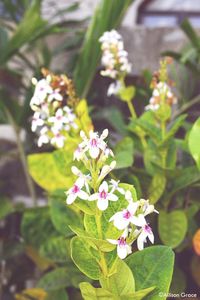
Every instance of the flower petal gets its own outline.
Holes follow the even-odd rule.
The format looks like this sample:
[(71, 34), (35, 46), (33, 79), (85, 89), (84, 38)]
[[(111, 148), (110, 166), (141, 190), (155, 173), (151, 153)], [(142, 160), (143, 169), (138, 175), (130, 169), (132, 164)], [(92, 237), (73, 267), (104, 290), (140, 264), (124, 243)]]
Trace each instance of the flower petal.
[(118, 200), (118, 196), (114, 195), (115, 194), (108, 193), (107, 198), (108, 200), (113, 201), (117, 201)]
[(88, 199), (89, 201), (93, 201), (98, 199), (98, 195), (100, 194), (96, 193), (93, 193), (95, 194), (90, 195)]
[(141, 227), (143, 227), (146, 223), (146, 221), (143, 215), (139, 214), (141, 215), (131, 217), (130, 222), (135, 225)]
[(95, 159), (99, 156), (99, 153), (100, 151), (98, 147), (90, 147), (89, 152), (91, 157)]
[(84, 200), (88, 200), (89, 196), (87, 193), (81, 190), (80, 190), (77, 195), (79, 198)]
[(97, 202), (97, 207), (100, 208), (98, 209), (103, 211), (107, 209), (108, 205), (108, 200), (106, 199), (99, 199)]
[(72, 204), (75, 200), (77, 196), (76, 194), (69, 194), (66, 200), (66, 202), (68, 205)]
[(107, 239), (108, 242), (112, 244), (117, 245), (118, 243), (118, 241), (116, 240), (111, 239)]
[(119, 257), (119, 258), (123, 259), (126, 258), (126, 257), (128, 253), (127, 254), (127, 250), (126, 246), (120, 246), (118, 245), (117, 249), (117, 253)]
[(108, 185), (106, 181), (102, 181), (104, 182), (101, 184), (99, 188), (99, 192), (105, 191), (107, 194), (108, 190)]

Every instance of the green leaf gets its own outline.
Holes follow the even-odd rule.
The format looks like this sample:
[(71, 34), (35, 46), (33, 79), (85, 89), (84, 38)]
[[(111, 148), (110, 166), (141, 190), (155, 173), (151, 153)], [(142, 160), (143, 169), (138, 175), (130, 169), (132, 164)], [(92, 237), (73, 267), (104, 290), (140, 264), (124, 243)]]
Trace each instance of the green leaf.
[(135, 87), (133, 86), (127, 86), (129, 87), (124, 87), (119, 90), (118, 94), (121, 100), (126, 101), (124, 102), (129, 102), (134, 98), (136, 91)]
[(192, 156), (196, 162), (198, 168), (200, 169), (200, 118), (198, 118), (196, 122), (194, 124), (190, 132), (188, 141), (189, 147), (190, 152)]
[(23, 19), (22, 20), (11, 38), (4, 46), (1, 50), (0, 57), (0, 64), (6, 63), (9, 59), (11, 57), (18, 52), (21, 47), (29, 43), (35, 39), (46, 27), (47, 21), (42, 20), (41, 16), (40, 15), (41, 1), (39, 0), (34, 0), (36, 1), (32, 1), (32, 5), (30, 7), (26, 12)]
[(130, 300), (139, 300), (146, 299), (146, 296), (155, 289), (155, 287), (152, 287), (138, 291), (133, 294), (128, 294), (122, 296), (125, 296), (121, 298), (123, 299)]
[(129, 137), (125, 137), (117, 144), (115, 150), (114, 149), (115, 155), (115, 159), (117, 163), (115, 169), (127, 168), (133, 165), (134, 155), (134, 148), (133, 139), (132, 139)]
[(149, 187), (148, 193), (148, 197), (150, 201), (150, 203), (155, 204), (160, 198), (165, 190), (166, 182), (166, 177), (163, 175), (165, 174), (157, 173), (153, 176), (151, 183)]
[(156, 288), (150, 295), (145, 297), (145, 300), (159, 300), (159, 292), (168, 293), (172, 276), (173, 271), (174, 259), (174, 254), (172, 250), (168, 247), (164, 246), (152, 246), (154, 247), (149, 247), (143, 250), (144, 251), (139, 251), (129, 256), (126, 260), (128, 265), (132, 271), (135, 279), (136, 289), (137, 291), (151, 287), (156, 286)]
[(45, 207), (43, 208), (35, 208), (25, 212), (23, 216), (22, 222), (21, 225), (21, 233), (27, 244), (33, 245), (36, 249), (42, 244), (52, 237), (57, 237), (58, 233), (55, 229), (51, 221), (50, 216), (49, 209)]
[(50, 212), (52, 221), (55, 227), (59, 232), (65, 236), (70, 235), (72, 234), (69, 225), (73, 225), (78, 227), (81, 228), (83, 227), (80, 213), (76, 212), (71, 206), (66, 204), (66, 200), (64, 192), (61, 190), (50, 194), (49, 198), (50, 200)]
[(142, 119), (138, 119), (137, 122), (137, 124), (142, 128), (140, 129), (144, 130), (147, 135), (152, 138), (152, 139), (156, 144), (160, 142), (161, 140), (161, 134), (160, 129), (159, 129), (151, 123), (147, 121)]
[(169, 140), (171, 138), (175, 135), (179, 128), (181, 127), (187, 116), (188, 115), (184, 114), (180, 116), (174, 121), (174, 122), (171, 126), (166, 135), (164, 139), (160, 145), (162, 145), (166, 144)]
[(109, 252), (115, 249), (115, 245), (112, 244), (105, 240), (95, 238), (89, 235), (89, 233), (74, 226), (70, 226), (71, 230), (78, 236), (87, 241), (94, 249), (99, 250), (105, 252)]
[(52, 261), (60, 263), (66, 263), (70, 258), (70, 249), (69, 240), (68, 240), (63, 237), (52, 237), (54, 238), (49, 238), (40, 248), (40, 255)]
[(104, 289), (100, 288), (94, 288), (91, 284), (86, 282), (81, 282), (79, 286), (80, 286), (81, 293), (84, 300), (115, 300), (117, 299), (112, 297), (114, 296), (108, 291)]
[(101, 271), (96, 259), (96, 256), (94, 256), (95, 250), (91, 252), (90, 246), (85, 242), (85, 240), (79, 237), (74, 237), (71, 241), (71, 255), (73, 260), (76, 265), (80, 270), (82, 272), (87, 276), (92, 279), (97, 280), (101, 277), (100, 276)]
[(185, 212), (180, 210), (176, 210), (174, 211), (169, 213), (162, 211), (160, 211), (159, 216), (159, 223), (158, 227), (159, 231), (159, 235), (161, 239), (164, 244), (173, 248), (176, 248), (182, 242), (185, 237), (187, 230), (187, 218)]
[(183, 30), (191, 42), (194, 47), (199, 51), (200, 51), (200, 41), (199, 37), (192, 26), (188, 19), (184, 19), (184, 20), (181, 25), (182, 30)]
[(58, 289), (60, 290), (50, 291), (46, 299), (44, 300), (56, 300), (54, 299), (63, 300), (67, 300), (69, 299), (66, 291), (64, 290), (66, 289)]
[(117, 263), (117, 265), (116, 272), (108, 278), (103, 278), (105, 277), (100, 278), (100, 283), (102, 287), (103, 288), (111, 292), (111, 293), (119, 296), (124, 294), (133, 293), (135, 292), (135, 283), (133, 275), (130, 269), (124, 261), (120, 260)]
[(195, 183), (200, 180), (200, 174), (199, 170), (195, 167), (191, 166), (192, 167), (187, 167), (183, 169), (179, 170), (179, 172), (177, 173), (175, 178), (173, 178), (173, 185), (171, 191), (167, 196), (169, 198), (173, 196), (176, 192), (189, 186)]
[(0, 201), (0, 220), (4, 218), (11, 213), (14, 212), (14, 208), (10, 200), (6, 198), (1, 198)]
[(58, 290), (64, 288), (72, 286), (77, 287), (81, 281), (85, 279), (77, 270), (71, 268), (65, 267), (59, 267), (45, 274), (39, 281), (37, 285), (37, 287), (45, 289), (47, 292), (50, 291)]
[(59, 165), (57, 166), (55, 158), (53, 153), (42, 153), (38, 154), (32, 154), (28, 156), (28, 161), (29, 171), (31, 175), (38, 185), (39, 185), (43, 188), (48, 191), (53, 191), (59, 189), (65, 188), (66, 189), (72, 186), (74, 182), (74, 178), (73, 174), (67, 177), (62, 175), (60, 171), (59, 170)]
[(98, 63), (100, 59), (101, 52), (99, 39), (104, 32), (112, 29), (118, 26), (121, 20), (129, 6), (134, 0), (123, 0), (125, 1), (117, 0), (111, 0), (109, 1), (105, 0), (101, 0), (93, 16), (90, 24), (86, 33), (82, 49), (78, 58), (74, 72), (74, 78), (77, 91), (80, 97), (84, 97), (87, 95), (90, 85), (95, 74)]

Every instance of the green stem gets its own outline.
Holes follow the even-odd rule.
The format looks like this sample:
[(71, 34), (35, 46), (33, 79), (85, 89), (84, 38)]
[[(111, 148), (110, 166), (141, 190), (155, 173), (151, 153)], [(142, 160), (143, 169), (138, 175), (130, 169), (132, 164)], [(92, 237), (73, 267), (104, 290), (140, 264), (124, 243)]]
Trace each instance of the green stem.
[(36, 196), (33, 182), (29, 174), (28, 167), (27, 163), (26, 156), (20, 136), (20, 131), (12, 116), (8, 110), (6, 109), (5, 108), (8, 119), (8, 120), (11, 125), (12, 126), (15, 133), (16, 138), (16, 142), (20, 158), (24, 172), (26, 179), (28, 189), (31, 197), (35, 207), (36, 205), (37, 207), (37, 200)]
[[(95, 217), (96, 221), (98, 235), (99, 239), (103, 240), (103, 235), (102, 231), (101, 222), (102, 212), (97, 209)], [(108, 271), (107, 265), (105, 257), (104, 252), (103, 253), (100, 249), (99, 251), (100, 259), (100, 264), (104, 277), (107, 277)]]
[(187, 103), (183, 105), (182, 106), (182, 107), (173, 114), (173, 119), (174, 119), (178, 116), (186, 111), (191, 107), (196, 104), (200, 102), (200, 95), (198, 95)]
[(132, 118), (136, 119), (137, 117), (134, 107), (131, 101), (129, 101), (127, 102), (130, 113), (132, 117)]

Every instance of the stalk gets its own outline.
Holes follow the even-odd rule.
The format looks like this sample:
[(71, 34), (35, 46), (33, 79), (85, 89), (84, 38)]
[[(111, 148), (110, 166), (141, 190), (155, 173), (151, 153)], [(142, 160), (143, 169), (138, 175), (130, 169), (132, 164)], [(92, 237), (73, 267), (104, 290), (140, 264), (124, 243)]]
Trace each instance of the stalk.
[(19, 154), (25, 176), (29, 193), (33, 202), (34, 206), (37, 206), (37, 199), (36, 197), (34, 185), (32, 180), (29, 174), (26, 156), (24, 149), (23, 144), (20, 138), (20, 132), (18, 127), (9, 111), (5, 108), (6, 113), (8, 120), (10, 124), (13, 128), (16, 138), (16, 142)]

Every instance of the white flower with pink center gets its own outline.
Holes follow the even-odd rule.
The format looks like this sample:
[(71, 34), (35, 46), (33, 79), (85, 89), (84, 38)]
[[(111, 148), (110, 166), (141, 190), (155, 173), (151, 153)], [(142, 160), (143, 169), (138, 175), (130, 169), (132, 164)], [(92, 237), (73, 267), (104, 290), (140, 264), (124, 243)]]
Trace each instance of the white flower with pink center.
[(117, 245), (117, 253), (119, 257), (119, 258), (123, 259), (126, 258), (127, 255), (132, 253), (131, 246), (131, 244), (127, 243), (126, 238), (127, 240), (128, 232), (129, 231), (125, 230), (121, 237), (117, 240), (110, 239), (106, 239), (112, 244)]
[(91, 201), (97, 200), (97, 207), (101, 210), (103, 211), (107, 209), (108, 205), (108, 201), (117, 201), (118, 199), (118, 197), (112, 193), (108, 191), (108, 185), (106, 181), (102, 181), (104, 182), (100, 185), (98, 193), (95, 193), (90, 196), (88, 200)]
[(145, 222), (142, 227), (141, 229), (141, 233), (139, 235), (137, 239), (137, 244), (138, 250), (143, 250), (144, 248), (144, 243), (148, 242), (147, 241), (147, 237), (153, 245), (154, 241), (154, 235), (150, 226)]
[(86, 175), (81, 172), (76, 166), (72, 166), (71, 170), (73, 174), (77, 176), (83, 180), (84, 184), (85, 187), (88, 194), (90, 193), (89, 184), (89, 180), (90, 182), (91, 178), (90, 174), (88, 174)]
[(55, 114), (56, 115), (51, 117), (47, 120), (51, 123), (53, 123), (53, 127), (59, 130), (63, 128), (63, 124), (69, 123), (68, 122), (68, 118), (63, 114), (63, 110), (61, 108), (57, 110)]
[(84, 153), (83, 149), (78, 146), (75, 151), (74, 153), (73, 160), (75, 160), (79, 161), (84, 157)]
[(136, 213), (138, 206), (138, 202), (133, 202), (128, 205), (127, 209), (125, 209), (121, 211), (116, 213), (111, 217), (109, 221), (113, 221), (114, 226), (120, 230), (123, 230), (128, 227), (130, 223), (135, 224), (134, 215)]
[(145, 216), (150, 214), (154, 212), (159, 214), (159, 213), (154, 207), (154, 206), (155, 205), (149, 204), (149, 200), (141, 199), (139, 201), (139, 208), (141, 208), (142, 212), (144, 215)]
[(105, 148), (106, 150), (107, 145), (104, 140), (108, 135), (108, 131), (106, 128), (101, 135), (100, 138), (97, 132), (90, 131), (89, 134), (89, 138), (87, 138), (87, 137), (83, 131), (80, 132), (80, 136), (82, 137), (83, 141), (79, 146), (85, 152), (89, 151), (91, 158), (96, 159), (99, 155), (101, 150), (102, 151), (104, 152)]
[(58, 128), (52, 128), (52, 131), (54, 135), (51, 139), (51, 144), (54, 145), (59, 148), (63, 148), (64, 146), (65, 140), (66, 138), (56, 129)]
[(52, 102), (53, 100), (62, 101), (63, 100), (63, 96), (59, 93), (59, 90), (53, 90), (52, 93), (51, 92), (48, 96), (48, 102)]
[(35, 86), (35, 89), (34, 94), (30, 102), (30, 105), (33, 110), (34, 110), (35, 106), (37, 106), (43, 103), (48, 94), (51, 94), (53, 91), (50, 85), (48, 80), (46, 79), (42, 79), (38, 81), (36, 80), (38, 79), (34, 78), (33, 77), (32, 82)]
[(83, 178), (78, 178), (72, 188), (69, 189), (66, 193), (67, 196), (66, 203), (70, 205), (71, 204), (78, 198), (82, 199), (83, 200), (87, 200), (89, 196), (86, 192), (82, 190), (83, 186), (84, 186), (84, 182)]

